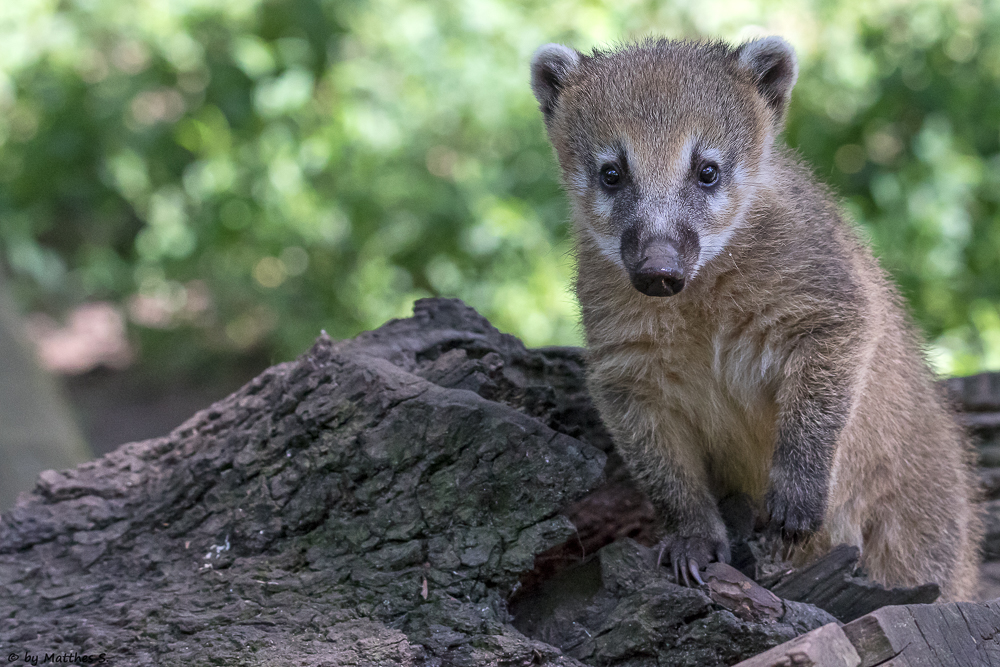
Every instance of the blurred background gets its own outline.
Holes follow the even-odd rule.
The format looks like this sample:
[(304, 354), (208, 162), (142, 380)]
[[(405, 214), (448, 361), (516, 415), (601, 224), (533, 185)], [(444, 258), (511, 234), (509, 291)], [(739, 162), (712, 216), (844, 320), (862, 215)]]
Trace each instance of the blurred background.
[(13, 488), (31, 488), (34, 468), (67, 465), (125, 442), (162, 434), (271, 364), (303, 353), (322, 329), (339, 339), (410, 313), (413, 299), (431, 295), (458, 296), (529, 345), (580, 344), (571, 278), (566, 206), (528, 80), (527, 62), (537, 45), (556, 40), (584, 50), (637, 36), (718, 37), (734, 41), (777, 32), (795, 45), (802, 63), (785, 137), (838, 193), (899, 285), (928, 340), (930, 361), (943, 376), (1000, 368), (1000, 3), (950, 0), (719, 0), (710, 4), (663, 0), (21, 0), (0, 4), (0, 359), (0, 433), (22, 450), (0, 470), (0, 508), (9, 504)]

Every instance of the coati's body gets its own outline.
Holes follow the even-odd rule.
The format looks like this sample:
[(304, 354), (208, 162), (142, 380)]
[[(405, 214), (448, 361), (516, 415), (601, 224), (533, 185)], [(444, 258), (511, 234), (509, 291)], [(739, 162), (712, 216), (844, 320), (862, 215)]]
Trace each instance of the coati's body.
[(730, 495), (749, 494), (779, 532), (813, 552), (842, 542), (858, 546), (871, 578), (889, 586), (939, 582), (947, 599), (971, 597), (977, 576), (979, 528), (973, 505), (974, 486), (964, 439), (936, 388), (896, 292), (830, 196), (788, 150), (775, 141), (796, 74), (794, 55), (782, 39), (770, 38), (734, 49), (720, 44), (653, 42), (587, 57), (555, 44), (541, 48), (533, 61), (533, 82), (572, 202), (578, 266), (577, 288), (589, 350), (589, 386), (621, 453), (672, 531), (663, 548), (685, 581), (709, 560), (728, 558), (728, 540), (717, 502)]

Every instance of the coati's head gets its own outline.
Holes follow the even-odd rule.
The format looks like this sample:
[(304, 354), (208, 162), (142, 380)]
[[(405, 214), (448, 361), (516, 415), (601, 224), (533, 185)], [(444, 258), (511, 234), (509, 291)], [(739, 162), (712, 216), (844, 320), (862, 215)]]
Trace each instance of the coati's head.
[(588, 236), (597, 249), (625, 270), (634, 288), (649, 296), (674, 296), (723, 248), (744, 219), (756, 188), (767, 185), (770, 148), (783, 122), (786, 106), (798, 72), (793, 50), (782, 38), (770, 37), (732, 48), (723, 44), (657, 41), (588, 56), (556, 43), (540, 47), (531, 63), (533, 91), (541, 106), (550, 139), (555, 146), (575, 212), (578, 233)]

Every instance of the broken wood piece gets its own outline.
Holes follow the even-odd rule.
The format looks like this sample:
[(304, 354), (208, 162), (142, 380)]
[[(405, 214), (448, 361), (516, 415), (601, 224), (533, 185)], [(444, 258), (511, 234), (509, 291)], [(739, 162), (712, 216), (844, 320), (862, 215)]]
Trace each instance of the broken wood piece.
[(758, 584), (740, 571), (725, 563), (716, 562), (710, 564), (706, 570), (706, 579), (711, 599), (731, 612), (742, 620), (756, 622), (777, 621), (785, 614), (784, 604), (778, 596)]
[(884, 607), (844, 626), (843, 631), (855, 647), (862, 658), (861, 667), (914, 667), (918, 665), (932, 667), (949, 667), (1000, 666), (1000, 600), (987, 603), (960, 603)]
[(832, 623), (816, 629), (749, 659), (739, 663), (734, 667), (859, 667), (862, 663), (857, 651), (838, 624)]
[(871, 667), (881, 664), (899, 654), (913, 639), (914, 630), (912, 616), (905, 607), (884, 607), (843, 626), (843, 630), (862, 657), (861, 667)]
[(939, 597), (940, 590), (937, 584), (930, 583), (915, 587), (887, 589), (855, 574), (860, 553), (855, 546), (839, 545), (813, 563), (788, 575), (770, 589), (781, 598), (812, 604), (828, 612), (842, 622), (847, 623), (885, 606), (931, 603)]

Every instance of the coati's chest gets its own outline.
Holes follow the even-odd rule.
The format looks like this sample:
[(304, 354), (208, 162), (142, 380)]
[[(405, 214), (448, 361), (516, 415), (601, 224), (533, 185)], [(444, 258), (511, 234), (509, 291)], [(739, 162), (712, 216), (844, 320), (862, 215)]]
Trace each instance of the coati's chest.
[[(600, 375), (629, 392), (632, 402), (656, 413), (665, 446), (687, 448), (702, 459), (717, 494), (741, 491), (760, 498), (766, 488), (774, 444), (777, 415), (776, 398), (784, 356), (774, 324), (769, 321), (767, 309), (745, 312), (732, 300), (733, 308), (686, 308), (680, 299), (671, 302), (655, 301), (656, 311), (622, 308), (608, 320), (586, 327), (592, 360), (592, 375)], [(594, 387), (608, 384), (600, 379)], [(585, 323), (588, 309), (584, 303)]]

